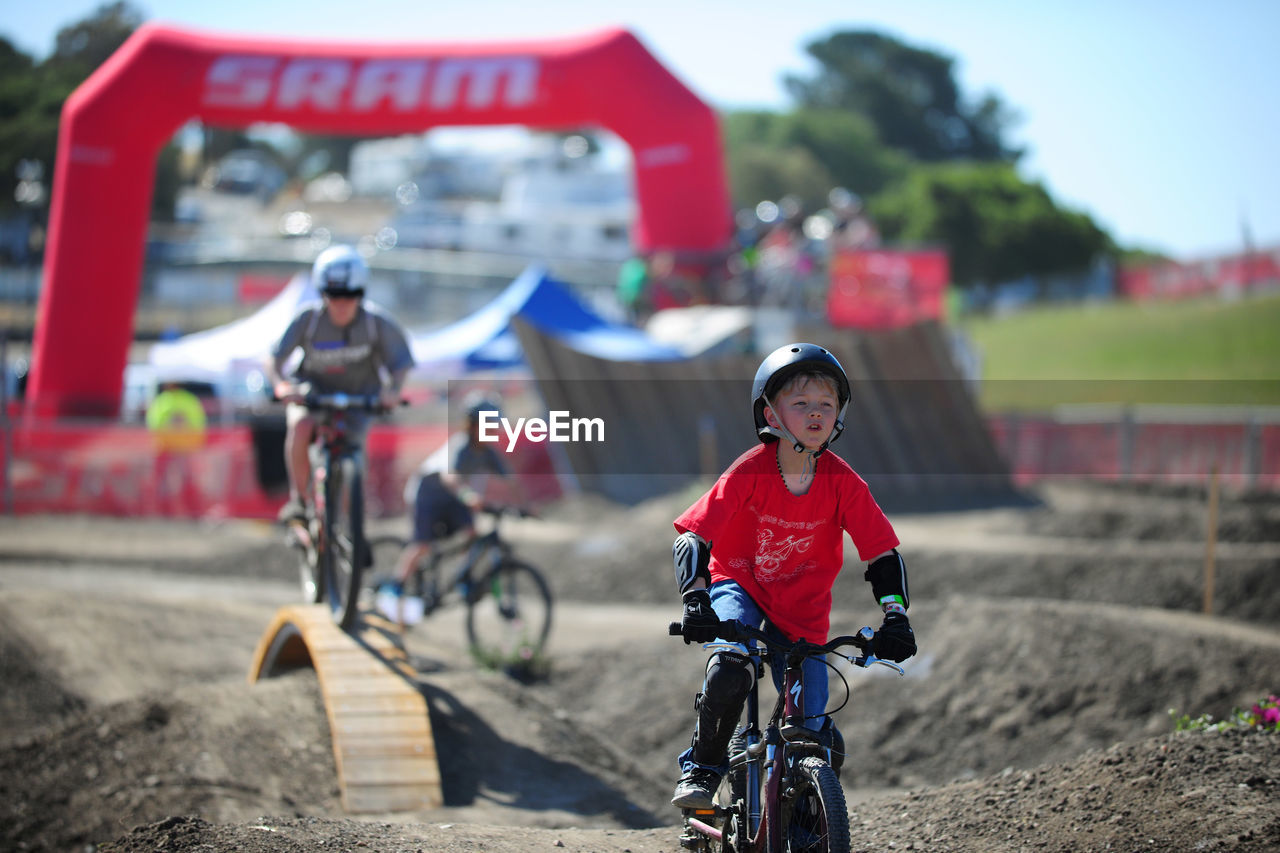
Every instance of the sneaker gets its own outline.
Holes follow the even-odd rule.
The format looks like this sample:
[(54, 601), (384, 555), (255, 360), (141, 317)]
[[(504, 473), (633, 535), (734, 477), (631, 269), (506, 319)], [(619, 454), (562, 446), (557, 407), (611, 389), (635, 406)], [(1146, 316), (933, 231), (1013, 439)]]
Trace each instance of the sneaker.
[(694, 766), (684, 772), (678, 782), (671, 803), (675, 806), (685, 809), (710, 809), (714, 807), (713, 796), (720, 783), (720, 775), (713, 770), (698, 766)]
[(393, 581), (383, 581), (376, 586), (375, 601), (375, 610), (391, 622), (398, 622), (400, 617), (400, 602), (403, 592), (401, 583)]
[(306, 506), (300, 498), (296, 497), (290, 497), (288, 501), (282, 506), (278, 514), (278, 521), (283, 524), (287, 524), (294, 521), (305, 523), (307, 519), (307, 511)]

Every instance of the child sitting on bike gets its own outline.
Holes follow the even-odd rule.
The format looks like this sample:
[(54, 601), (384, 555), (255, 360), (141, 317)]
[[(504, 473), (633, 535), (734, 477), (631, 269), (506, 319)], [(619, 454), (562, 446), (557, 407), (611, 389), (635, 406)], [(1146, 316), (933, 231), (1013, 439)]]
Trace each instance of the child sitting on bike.
[[(752, 391), (754, 420), (760, 445), (740, 456), (704, 495), (675, 520), (674, 567), (683, 602), (682, 634), (686, 642), (714, 642), (720, 620), (735, 620), (792, 641), (827, 642), (834, 581), (843, 564), (843, 535), (847, 531), (866, 566), (865, 577), (885, 617), (870, 646), (875, 657), (902, 662), (917, 651), (906, 611), (909, 604), (906, 574), (894, 530), (863, 481), (845, 461), (827, 449), (841, 433), (851, 393), (848, 378), (835, 356), (816, 344), (800, 343), (781, 347), (765, 358), (756, 373)], [(747, 655), (717, 650), (707, 661), (702, 690), (696, 699), (697, 719), (691, 745), (678, 759), (682, 772), (671, 803), (682, 808), (708, 808), (728, 764), (728, 747), (754, 679)], [(825, 715), (828, 691), (826, 664), (821, 658), (810, 658), (803, 666), (805, 723), (818, 741), (838, 752), (842, 748), (832, 720)], [(783, 666), (775, 659), (770, 668), (780, 689)]]
[(394, 581), (381, 587), (377, 600), (378, 609), (394, 621), (408, 623), (420, 618), (420, 607), (406, 608), (400, 599), (415, 567), (431, 555), (434, 543), (463, 531), (468, 538), (475, 537), (474, 512), (484, 505), (491, 489), (491, 478), (497, 478), (507, 484), (514, 502), (523, 504), (523, 491), (518, 480), (511, 475), (497, 444), (480, 442), (481, 414), (488, 413), (495, 423), (501, 416), (501, 407), (497, 398), (477, 390), (466, 397), (463, 403), (465, 421), (461, 429), (450, 435), (447, 442), (425, 460), (406, 486), (405, 499), (411, 510), (413, 529), (410, 540), (397, 559)]

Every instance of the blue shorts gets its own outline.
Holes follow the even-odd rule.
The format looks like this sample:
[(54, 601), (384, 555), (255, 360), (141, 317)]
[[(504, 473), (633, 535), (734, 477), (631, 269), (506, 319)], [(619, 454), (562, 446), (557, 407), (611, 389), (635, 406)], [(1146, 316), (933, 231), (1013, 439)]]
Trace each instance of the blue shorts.
[(456, 495), (441, 485), (438, 478), (427, 476), (419, 484), (414, 503), (413, 516), (413, 541), (419, 543), (432, 542), (446, 538), (461, 530), (471, 528), (474, 523), (472, 511)]

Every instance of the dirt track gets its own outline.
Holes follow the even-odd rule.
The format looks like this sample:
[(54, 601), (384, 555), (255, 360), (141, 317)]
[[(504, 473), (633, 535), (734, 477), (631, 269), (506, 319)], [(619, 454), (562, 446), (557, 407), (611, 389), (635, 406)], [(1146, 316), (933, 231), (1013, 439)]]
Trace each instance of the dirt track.
[[(543, 523), (522, 522), (511, 531), (555, 582), (559, 606), (551, 678), (529, 686), (470, 669), (446, 618), (411, 639), (436, 734), (447, 804), (437, 811), (351, 820), (341, 812), (325, 716), (314, 675), (306, 670), (250, 687), (245, 678), (254, 646), (277, 606), (296, 600), (293, 569), (271, 531), (257, 524), (197, 525), (81, 519), (0, 519), (0, 848), (39, 850), (312, 850), (332, 847), (414, 851), (677, 850), (674, 813), (667, 804), (676, 754), (687, 742), (702, 653), (663, 636), (674, 607), (669, 574), (669, 523), (684, 496), (629, 510), (580, 499), (554, 508)], [(1227, 500), (1223, 507), (1214, 616), (1200, 616), (1205, 501), (1200, 494), (1062, 485), (1045, 493), (1043, 509), (895, 518), (912, 574), (913, 620), (923, 650), (902, 679), (854, 674), (850, 704), (837, 715), (851, 752), (843, 779), (853, 815), (854, 849), (1005, 850), (1280, 850), (1280, 736), (1173, 733), (1167, 709), (1220, 715), (1280, 688), (1280, 500)], [(854, 628), (874, 617), (860, 572), (846, 572), (837, 588), (837, 625)]]

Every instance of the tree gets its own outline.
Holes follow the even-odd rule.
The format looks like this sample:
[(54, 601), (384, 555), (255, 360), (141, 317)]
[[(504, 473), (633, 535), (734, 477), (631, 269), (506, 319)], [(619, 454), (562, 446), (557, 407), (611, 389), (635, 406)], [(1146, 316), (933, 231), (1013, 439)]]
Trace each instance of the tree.
[(786, 195), (797, 197), (808, 211), (816, 209), (824, 204), (828, 192), (835, 184), (829, 172), (805, 149), (795, 146), (783, 148), (767, 145), (746, 143), (734, 146), (730, 151), (728, 167), (733, 205), (739, 208), (753, 208), (762, 200), (777, 200)]
[(6, 40), (0, 39), (0, 209), (12, 209), (15, 204), (14, 191), (17, 181), (14, 169), (20, 160), (37, 160), (43, 164), (46, 184), (52, 180), (61, 110), (66, 98), (108, 57), (127, 39), (142, 21), (142, 15), (127, 3), (118, 2), (102, 6), (91, 16), (61, 29), (56, 35), (54, 52), (44, 62), (36, 63)]
[(932, 51), (907, 45), (894, 38), (870, 31), (844, 31), (807, 45), (807, 52), (822, 66), (812, 79), (788, 74), (784, 83), (802, 108), (843, 110), (867, 117), (885, 145), (903, 150), (915, 158), (927, 162), (960, 159), (983, 161), (1015, 161), (1021, 152), (1008, 146), (1002, 137), (1014, 118), (994, 94), (987, 94), (975, 105), (965, 104), (954, 76), (952, 58)]
[(911, 244), (941, 244), (949, 250), (953, 282), (961, 286), (1008, 281), (1029, 275), (1086, 270), (1098, 257), (1116, 250), (1107, 234), (1085, 214), (1059, 208), (1041, 184), (1023, 181), (1011, 164), (962, 164), (933, 165), (916, 169), (902, 185), (873, 199), (869, 207), (885, 239)]
[[(732, 112), (723, 118), (735, 203), (744, 204), (788, 194), (799, 195), (812, 210), (824, 205), (828, 191), (837, 185), (852, 188), (860, 194), (875, 193), (906, 175), (908, 158), (885, 147), (878, 139), (874, 129), (864, 117), (838, 110), (801, 110), (783, 114), (757, 111)], [(772, 186), (771, 190), (759, 195), (762, 186)], [(781, 181), (796, 181), (791, 186)]]
[(45, 67), (70, 80), (73, 88), (106, 61), (145, 20), (144, 15), (125, 1), (101, 5), (91, 16), (60, 29), (55, 38), (54, 51), (44, 63)]

